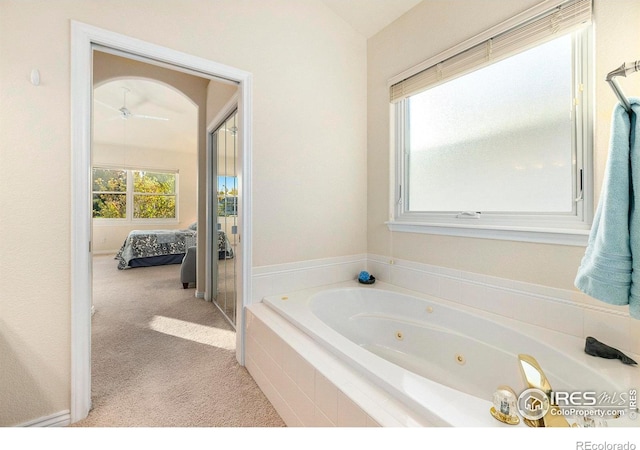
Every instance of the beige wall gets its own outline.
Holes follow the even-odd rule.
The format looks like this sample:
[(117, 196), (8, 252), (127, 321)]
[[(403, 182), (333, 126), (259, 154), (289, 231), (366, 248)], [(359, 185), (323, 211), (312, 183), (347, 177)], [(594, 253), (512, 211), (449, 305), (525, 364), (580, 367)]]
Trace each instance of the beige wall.
[[(572, 289), (577, 268), (584, 253), (584, 247), (567, 246), (405, 233), (390, 233), (384, 223), (389, 218), (389, 109), (387, 81), (394, 76), (540, 2), (536, 0), (522, 0), (507, 2), (500, 0), (462, 0), (444, 3), (438, 0), (425, 0), (384, 30), (368, 40), (368, 251), (371, 253), (554, 287)], [(595, 0), (595, 78), (596, 120), (595, 124), (596, 190), (600, 190), (608, 148), (609, 122), (612, 109), (617, 100), (604, 79), (606, 74), (624, 62), (638, 59), (640, 52), (640, 3), (635, 0)], [(640, 94), (640, 75), (620, 81), (627, 95)]]
[[(0, 253), (0, 354), (2, 381), (0, 385), (0, 425), (15, 425), (70, 408), (70, 287), (71, 231), (70, 68), (70, 20), (75, 20), (245, 70), (253, 74), (253, 266), (364, 253), (366, 245), (366, 40), (317, 0), (166, 0), (160, 3), (150, 0), (77, 0), (40, 1), (0, 0), (0, 166), (4, 170), (0, 182)], [(29, 83), (29, 73), (34, 68), (40, 69), (42, 84), (36, 88)]]
[(216, 119), (224, 119), (224, 117), (220, 118), (218, 114), (231, 100), (234, 95), (238, 93), (238, 86), (235, 84), (228, 84), (215, 82), (210, 84), (207, 90), (207, 126), (217, 126), (218, 124), (212, 122)]

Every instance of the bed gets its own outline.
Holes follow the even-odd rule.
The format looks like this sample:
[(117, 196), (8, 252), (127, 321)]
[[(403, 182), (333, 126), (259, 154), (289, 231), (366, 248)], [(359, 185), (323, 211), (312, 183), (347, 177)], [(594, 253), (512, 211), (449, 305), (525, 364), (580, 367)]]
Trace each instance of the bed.
[[(118, 262), (118, 269), (122, 270), (131, 268), (173, 264), (180, 264), (188, 247), (196, 246), (197, 232), (192, 229), (181, 229), (179, 230), (133, 230), (129, 234), (115, 257)], [(231, 259), (234, 255), (230, 242), (224, 232), (218, 231), (218, 259)]]

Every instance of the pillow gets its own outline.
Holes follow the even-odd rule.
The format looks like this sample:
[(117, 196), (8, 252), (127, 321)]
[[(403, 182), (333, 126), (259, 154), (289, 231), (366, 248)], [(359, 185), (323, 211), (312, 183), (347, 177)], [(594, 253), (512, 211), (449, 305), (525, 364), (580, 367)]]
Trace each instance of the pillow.
[(192, 224), (188, 226), (188, 229), (195, 231), (197, 231), (197, 222), (196, 222), (192, 223)]

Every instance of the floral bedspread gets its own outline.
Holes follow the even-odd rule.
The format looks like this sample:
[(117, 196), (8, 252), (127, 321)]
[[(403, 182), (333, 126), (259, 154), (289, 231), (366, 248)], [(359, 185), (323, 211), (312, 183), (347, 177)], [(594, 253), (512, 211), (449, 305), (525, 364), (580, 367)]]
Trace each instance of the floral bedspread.
[(177, 254), (185, 254), (187, 248), (196, 245), (197, 231), (187, 230), (134, 230), (130, 232), (123, 245), (115, 257), (118, 261), (118, 269), (128, 269), (130, 259)]

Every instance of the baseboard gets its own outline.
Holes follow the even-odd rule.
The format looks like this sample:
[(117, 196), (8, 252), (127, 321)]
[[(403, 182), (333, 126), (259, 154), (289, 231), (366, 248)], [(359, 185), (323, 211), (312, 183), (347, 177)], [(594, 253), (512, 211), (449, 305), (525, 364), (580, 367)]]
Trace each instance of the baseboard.
[(71, 419), (70, 410), (65, 410), (27, 422), (18, 425), (18, 427), (65, 427), (71, 424)]
[(204, 299), (205, 297), (205, 292), (200, 291), (196, 291), (195, 293), (195, 297), (200, 299)]
[(108, 255), (114, 255), (114, 256), (118, 253), (119, 249), (114, 249), (116, 250), (95, 250), (91, 253), (95, 256)]

